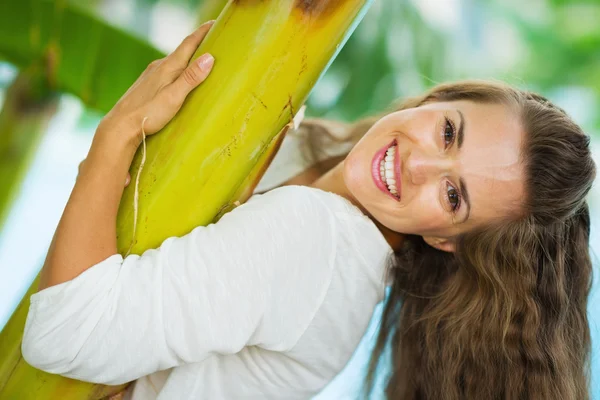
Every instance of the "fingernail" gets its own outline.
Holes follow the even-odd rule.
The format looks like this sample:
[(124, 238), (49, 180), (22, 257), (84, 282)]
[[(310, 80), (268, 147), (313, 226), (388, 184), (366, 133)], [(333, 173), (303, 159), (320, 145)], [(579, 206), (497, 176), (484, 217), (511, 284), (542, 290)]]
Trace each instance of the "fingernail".
[(213, 66), (214, 62), (214, 58), (211, 54), (207, 53), (205, 54), (204, 54), (199, 58), (197, 62), (199, 66), (203, 71), (207, 71)]

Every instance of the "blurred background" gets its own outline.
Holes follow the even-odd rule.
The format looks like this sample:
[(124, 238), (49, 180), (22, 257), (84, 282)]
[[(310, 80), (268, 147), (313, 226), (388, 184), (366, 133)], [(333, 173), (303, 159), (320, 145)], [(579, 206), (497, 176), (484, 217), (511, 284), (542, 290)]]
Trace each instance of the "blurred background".
[[(86, 35), (73, 35), (74, 49), (60, 49), (66, 53), (79, 50), (79, 57), (67, 79), (69, 94), (55, 92), (40, 72), (55, 65), (52, 51), (47, 57), (31, 63), (31, 56), (23, 46), (23, 40), (35, 41), (49, 32), (31, 28), (26, 39), (17, 35), (10, 24), (23, 23), (21, 12), (0, 18), (0, 159), (0, 329), (4, 325), (41, 268), (52, 236), (74, 184), (79, 162), (85, 158), (95, 129), (101, 118), (147, 64), (138, 60), (159, 58), (161, 53), (169, 52), (210, 13), (201, 0), (89, 0), (76, 2), (62, 1), (66, 10), (63, 25), (85, 22)], [(600, 148), (600, 0), (577, 1), (559, 0), (375, 0), (369, 11), (327, 72), (317, 84), (308, 101), (307, 115), (350, 121), (381, 110), (400, 97), (418, 94), (436, 83), (464, 78), (487, 78), (500, 80), (541, 93), (566, 110), (591, 136), (597, 164)], [(316, 399), (351, 399), (356, 391), (372, 344), (380, 310), (378, 306), (368, 331), (349, 364)], [(593, 343), (592, 366), (592, 391), (594, 399), (600, 399), (598, 327), (600, 320), (596, 250), (600, 245), (598, 230), (600, 219), (599, 194), (597, 184), (590, 197), (592, 213), (592, 253), (596, 269), (589, 307)], [(97, 34), (108, 26), (111, 35)], [(123, 51), (128, 45), (141, 53)], [(64, 33), (79, 31), (66, 25)], [(52, 17), (42, 14), (34, 16), (40, 20)], [(21, 1), (23, 9), (30, 7), (27, 1)], [(69, 18), (70, 13), (88, 17)], [(113, 49), (121, 51), (117, 58)]]

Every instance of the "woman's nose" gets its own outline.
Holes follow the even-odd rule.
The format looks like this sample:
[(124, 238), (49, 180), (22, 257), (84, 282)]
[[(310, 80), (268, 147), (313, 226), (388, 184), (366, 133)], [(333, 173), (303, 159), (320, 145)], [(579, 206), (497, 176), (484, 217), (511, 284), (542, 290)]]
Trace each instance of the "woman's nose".
[(436, 178), (446, 173), (451, 168), (451, 161), (439, 155), (429, 155), (413, 151), (405, 161), (404, 167), (411, 182), (416, 185), (420, 185), (426, 183), (431, 177)]

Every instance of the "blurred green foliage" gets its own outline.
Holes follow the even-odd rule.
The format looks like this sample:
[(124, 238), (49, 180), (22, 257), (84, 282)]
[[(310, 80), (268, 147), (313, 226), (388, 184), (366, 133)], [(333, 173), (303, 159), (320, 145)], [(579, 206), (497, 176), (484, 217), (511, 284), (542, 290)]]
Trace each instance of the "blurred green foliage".
[[(530, 15), (521, 13), (519, 8), (508, 3), (496, 2), (489, 7), (517, 29), (524, 47), (525, 52), (513, 69), (507, 73), (519, 74), (525, 82), (529, 82), (541, 92), (551, 93), (562, 87), (570, 86), (584, 88), (592, 93), (596, 101), (588, 106), (596, 110), (600, 92), (600, 0), (581, 1), (547, 0), (541, 8), (543, 15)], [(596, 116), (591, 127), (596, 132), (600, 130), (600, 115), (595, 112)]]
[[(596, 109), (600, 98), (600, 0), (580, 1), (539, 0), (530, 2), (470, 0), (442, 2), (430, 0), (378, 0), (341, 53), (324, 79), (327, 89), (337, 91), (336, 96), (324, 96), (323, 102), (313, 96), (308, 109), (315, 115), (351, 120), (384, 108), (397, 98), (416, 94), (437, 82), (474, 77), (497, 79), (538, 91), (560, 103), (576, 102), (576, 99), (559, 96), (563, 88), (576, 88), (587, 94), (589, 112)], [(593, 120), (583, 122), (588, 130), (600, 131), (600, 114), (594, 112)]]

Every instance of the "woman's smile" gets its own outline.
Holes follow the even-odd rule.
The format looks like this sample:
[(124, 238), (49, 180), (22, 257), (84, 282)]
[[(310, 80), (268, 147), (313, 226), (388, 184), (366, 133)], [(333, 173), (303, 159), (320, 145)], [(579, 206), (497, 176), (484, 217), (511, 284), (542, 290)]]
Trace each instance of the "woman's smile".
[(395, 200), (400, 202), (401, 196), (401, 176), (400, 157), (398, 153), (396, 139), (395, 139), (374, 154), (371, 167), (372, 177), (376, 185), (381, 191)]

